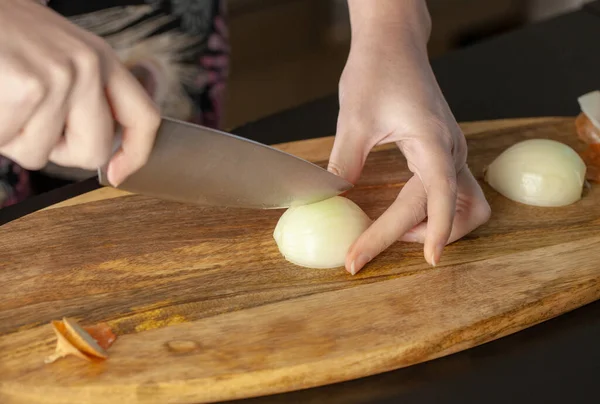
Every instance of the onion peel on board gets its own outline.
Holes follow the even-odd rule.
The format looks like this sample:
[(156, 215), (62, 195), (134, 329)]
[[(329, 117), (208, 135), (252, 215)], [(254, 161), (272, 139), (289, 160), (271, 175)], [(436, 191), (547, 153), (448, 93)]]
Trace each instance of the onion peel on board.
[(83, 327), (98, 344), (101, 347), (106, 350), (113, 344), (117, 337), (113, 332), (111, 328), (105, 323), (101, 323), (95, 325)]
[(51, 324), (57, 338), (57, 342), (55, 352), (44, 360), (46, 364), (52, 363), (61, 358), (72, 355), (88, 361), (99, 360), (105, 360), (108, 356), (106, 350), (115, 342), (116, 336), (107, 324), (103, 323), (96, 325), (83, 328), (73, 318), (63, 318), (63, 321), (52, 321)]
[(600, 129), (595, 126), (585, 113), (581, 112), (578, 116), (575, 121), (578, 138), (587, 144), (587, 148), (579, 153), (588, 168), (585, 179), (596, 182), (600, 182)]
[(586, 174), (586, 179), (595, 182), (600, 182), (600, 91), (591, 91), (577, 98), (582, 112), (576, 117), (575, 124), (578, 138), (588, 146), (585, 150), (579, 153), (588, 168)]

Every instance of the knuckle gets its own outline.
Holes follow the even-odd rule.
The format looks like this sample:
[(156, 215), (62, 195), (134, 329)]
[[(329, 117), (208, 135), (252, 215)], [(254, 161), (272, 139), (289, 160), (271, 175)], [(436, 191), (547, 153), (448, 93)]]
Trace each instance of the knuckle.
[(412, 221), (415, 225), (419, 223), (423, 220), (426, 215), (427, 205), (427, 198), (424, 196), (416, 195), (404, 196), (400, 193), (397, 200), (397, 202), (408, 207), (408, 213)]
[[(442, 117), (433, 115), (422, 120), (417, 124), (412, 126), (407, 130), (414, 135), (403, 140), (405, 149), (410, 153), (419, 153), (423, 155), (427, 155), (432, 153), (439, 154), (445, 154), (454, 157), (455, 149), (459, 150), (466, 149), (466, 141), (459, 126), (454, 122), (449, 122)], [(464, 148), (461, 142), (465, 142)]]
[(443, 135), (447, 135), (449, 138), (450, 132), (446, 120), (441, 116), (433, 113), (426, 117), (425, 123), (431, 132)]
[(428, 133), (430, 133), (438, 139), (449, 148), (451, 147), (454, 139), (460, 134), (462, 135), (462, 131), (456, 122), (453, 117), (449, 117), (445, 114), (433, 114), (426, 118), (425, 126)]
[(22, 147), (18, 150), (10, 154), (11, 155), (11, 159), (18, 163), (21, 167), (27, 170), (35, 171), (40, 170), (45, 167), (48, 161), (48, 158), (40, 153), (25, 152)]
[(57, 60), (48, 64), (47, 68), (54, 85), (60, 89), (63, 90), (69, 87), (73, 79), (74, 75), (74, 70), (72, 65), (69, 60)]
[(22, 84), (21, 86), (22, 90), (21, 95), (19, 98), (19, 103), (21, 106), (26, 105), (36, 105), (40, 103), (45, 97), (47, 93), (47, 86), (41, 78), (35, 75), (27, 75), (21, 79)]
[(426, 147), (423, 142), (418, 140), (414, 138), (408, 138), (399, 140), (398, 145), (403, 154), (409, 159), (413, 156), (417, 156), (421, 154), (426, 151)]
[(72, 57), (79, 69), (87, 75), (91, 76), (95, 76), (100, 72), (101, 58), (99, 53), (93, 48), (86, 45), (82, 45), (75, 50)]
[(424, 212), (426, 208), (427, 204), (427, 198), (423, 196), (411, 196), (409, 200), (407, 201), (409, 205), (413, 207), (416, 212)]
[(447, 146), (444, 142), (441, 142), (436, 138), (428, 136), (424, 136), (420, 137), (414, 137), (403, 139), (400, 143), (400, 147), (402, 151), (409, 160), (414, 160), (417, 165), (432, 165), (439, 166), (439, 162), (444, 162), (444, 165), (448, 165), (452, 158), (451, 146)]
[(144, 121), (145, 123), (143, 130), (142, 136), (148, 143), (148, 149), (150, 149), (152, 144), (161, 125), (162, 119), (159, 111), (157, 107), (152, 103), (148, 108)]
[(43, 159), (27, 158), (20, 160), (20, 166), (26, 169), (26, 170), (37, 171), (42, 169), (46, 166), (47, 160)]
[(412, 206), (411, 209), (411, 215), (412, 223), (418, 224), (419, 222), (420, 224), (422, 213), (422, 208), (416, 206)]
[(12, 142), (0, 148), (0, 153), (18, 164), (18, 165), (27, 170), (36, 171), (45, 167), (48, 161), (49, 151), (44, 146), (40, 147), (32, 141), (30, 134), (24, 134), (23, 138)]
[(437, 177), (432, 179), (431, 181), (425, 185), (426, 194), (430, 194), (433, 190), (444, 194), (449, 194), (456, 197), (458, 190), (458, 186), (457, 179), (455, 175), (449, 175), (446, 173), (440, 173)]
[(411, 216), (413, 220), (413, 223), (417, 224), (422, 221), (426, 211), (427, 207), (427, 203), (426, 199), (422, 198), (414, 198), (413, 202), (411, 205)]

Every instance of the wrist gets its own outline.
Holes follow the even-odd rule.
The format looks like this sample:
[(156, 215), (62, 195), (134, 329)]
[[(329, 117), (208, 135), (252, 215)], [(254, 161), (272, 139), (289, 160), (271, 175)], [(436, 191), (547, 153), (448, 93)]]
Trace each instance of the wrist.
[(427, 44), (431, 30), (431, 18), (425, 0), (377, 0), (377, 7), (373, 7), (373, 2), (364, 0), (347, 0), (349, 8), (352, 31), (352, 47), (362, 47), (369, 48), (376, 44), (393, 47), (406, 45), (426, 52)]

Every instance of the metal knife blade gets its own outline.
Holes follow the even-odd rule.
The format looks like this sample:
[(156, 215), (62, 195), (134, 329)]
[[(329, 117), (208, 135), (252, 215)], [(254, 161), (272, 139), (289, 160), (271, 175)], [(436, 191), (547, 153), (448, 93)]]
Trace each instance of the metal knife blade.
[[(148, 162), (117, 187), (122, 190), (164, 199), (201, 205), (261, 209), (274, 209), (313, 203), (338, 195), (352, 188), (352, 184), (343, 179), (312, 163), (263, 144), (220, 131), (168, 118), (163, 118)], [(99, 180), (103, 186), (112, 186), (107, 179), (106, 165), (98, 170)]]

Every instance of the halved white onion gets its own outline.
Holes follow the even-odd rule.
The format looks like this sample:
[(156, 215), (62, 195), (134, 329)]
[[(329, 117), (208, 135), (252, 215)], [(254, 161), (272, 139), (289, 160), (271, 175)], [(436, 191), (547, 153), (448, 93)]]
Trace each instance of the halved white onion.
[(501, 194), (510, 199), (524, 204), (547, 207), (555, 207), (568, 205), (577, 201), (581, 198), (586, 172), (585, 164), (579, 155), (570, 147), (560, 142), (546, 139), (533, 139), (520, 142), (508, 148), (493, 161), (486, 170), (485, 179), (488, 184)]
[(275, 228), (273, 236), (282, 255), (290, 262), (300, 266), (311, 268), (334, 268), (344, 266), (346, 254), (351, 246), (370, 224), (371, 220), (360, 207), (345, 197), (337, 196), (326, 200), (312, 204), (289, 208), (280, 218)]

